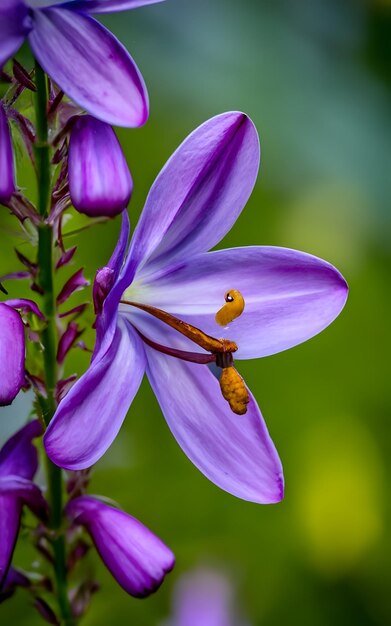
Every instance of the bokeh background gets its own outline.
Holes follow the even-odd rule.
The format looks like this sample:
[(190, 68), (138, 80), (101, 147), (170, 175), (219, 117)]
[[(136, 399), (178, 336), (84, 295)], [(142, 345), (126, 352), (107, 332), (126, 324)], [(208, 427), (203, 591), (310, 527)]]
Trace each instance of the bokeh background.
[[(180, 450), (169, 431), (146, 380), (132, 407), (118, 439), (94, 470), (91, 492), (107, 495), (159, 534), (176, 553), (177, 565), (158, 593), (144, 602), (130, 598), (117, 585), (94, 554), (88, 557), (102, 586), (85, 621), (85, 626), (125, 625), (156, 626), (170, 616), (173, 587), (182, 574), (199, 565), (223, 569), (232, 583), (239, 608), (252, 626), (280, 626), (284, 624), (377, 626), (391, 624), (390, 455), (390, 246), (390, 170), (391, 4), (385, 0), (273, 0), (168, 0), (162, 4), (103, 18), (105, 22), (130, 50), (147, 80), (151, 102), (151, 117), (145, 129), (118, 131), (136, 182), (129, 213), (134, 225), (152, 181), (173, 150), (192, 129), (212, 115), (235, 108), (247, 112), (257, 124), (262, 143), (262, 163), (257, 185), (246, 209), (221, 246), (263, 244), (293, 247), (323, 257), (340, 268), (351, 288), (346, 308), (333, 325), (316, 338), (292, 350), (262, 360), (240, 363), (240, 370), (258, 400), (284, 464), (286, 483), (286, 500), (275, 506), (261, 506), (241, 501), (219, 490), (199, 473)], [(120, 224), (117, 220), (68, 238), (79, 243), (79, 257), (90, 279), (111, 253)], [(1, 623), (28, 626), (41, 623), (22, 591), (0, 608)], [(24, 245), (4, 208), (1, 214), (1, 273), (16, 269), (11, 247)], [(31, 408), (31, 397), (23, 393), (11, 407), (0, 411), (2, 441), (25, 420)], [(88, 355), (73, 350), (66, 372), (83, 371), (88, 365)], [(22, 539), (14, 561), (26, 567), (34, 556)], [(19, 172), (19, 183), (34, 188), (27, 164)], [(86, 223), (73, 215), (68, 227), (70, 231)], [(12, 296), (25, 288), (7, 284)], [(92, 330), (84, 338), (92, 347)]]

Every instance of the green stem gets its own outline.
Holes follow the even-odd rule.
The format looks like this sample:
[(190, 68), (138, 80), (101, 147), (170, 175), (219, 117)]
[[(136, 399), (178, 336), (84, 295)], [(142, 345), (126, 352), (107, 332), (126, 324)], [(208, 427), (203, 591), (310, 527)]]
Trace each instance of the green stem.
[(50, 209), (50, 150), (48, 142), (48, 125), (47, 118), (48, 92), (47, 79), (45, 74), (40, 65), (36, 61), (35, 66), (35, 77), (37, 90), (35, 100), (36, 126), (36, 134), (35, 151), (38, 189), (38, 210), (41, 216), (47, 217)]
[[(44, 374), (47, 397), (44, 404), (44, 420), (48, 425), (53, 416), (56, 408), (55, 393), (57, 378), (57, 363), (56, 359), (57, 345), (56, 316), (56, 302), (54, 288), (53, 237), (53, 230), (51, 226), (43, 221), (38, 230), (38, 264), (39, 270), (38, 281), (43, 293), (42, 311), (46, 319), (46, 326), (42, 333), (44, 369)], [(46, 456), (46, 467), (48, 483), (48, 498), (50, 505), (50, 528), (53, 532), (52, 544), (53, 550), (57, 598), (63, 626), (73, 626), (76, 622), (72, 615), (67, 593), (67, 578), (65, 540), (62, 531), (63, 509), (63, 489), (62, 470), (56, 466)], [(45, 218), (49, 215), (51, 191), (50, 150), (48, 139), (47, 112), (47, 78), (41, 67), (36, 62), (35, 71), (37, 91), (35, 100), (37, 141), (35, 147), (37, 174), (38, 196), (37, 203), (40, 215)]]

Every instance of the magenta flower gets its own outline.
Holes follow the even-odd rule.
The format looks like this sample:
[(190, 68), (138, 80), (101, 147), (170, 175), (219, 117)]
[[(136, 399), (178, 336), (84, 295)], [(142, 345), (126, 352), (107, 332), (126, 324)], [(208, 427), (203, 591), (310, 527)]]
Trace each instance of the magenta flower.
[(43, 316), (34, 301), (23, 299), (11, 300), (0, 303), (0, 347), (1, 351), (0, 368), (0, 406), (10, 405), (25, 383), (25, 333), (23, 323), (19, 313), (14, 309), (22, 309), (33, 313), (43, 320)]
[(18, 533), (23, 504), (27, 504), (39, 518), (45, 519), (47, 512), (47, 505), (39, 489), (32, 481), (37, 469), (38, 463), (37, 452), (31, 440), (41, 434), (41, 426), (37, 419), (29, 423), (8, 440), (0, 451), (0, 538), (0, 588), (9, 568)]
[[(94, 287), (94, 299), (97, 312), (97, 342), (90, 367), (61, 402), (45, 436), (46, 450), (52, 461), (65, 468), (78, 469), (90, 466), (101, 457), (116, 437), (145, 372), (156, 395), (171, 431), (188, 457), (214, 483), (238, 497), (260, 503), (278, 502), (283, 496), (283, 480), (281, 463), (256, 402), (239, 376), (239, 386), (247, 395), (247, 411), (240, 415), (235, 414), (221, 394), (219, 381), (206, 364), (212, 361), (224, 368), (219, 355), (204, 351), (189, 338), (166, 324), (167, 312), (176, 318), (180, 327), (185, 322), (214, 337), (223, 335), (237, 344), (236, 359), (250, 359), (270, 355), (297, 345), (323, 330), (341, 311), (347, 296), (347, 285), (337, 270), (326, 262), (308, 254), (290, 249), (256, 246), (208, 252), (230, 229), (240, 214), (254, 186), (259, 166), (259, 142), (255, 126), (244, 113), (231, 112), (212, 118), (192, 133), (172, 156), (153, 184), (127, 253), (128, 221), (124, 216), (120, 239), (107, 267), (98, 272)], [(241, 291), (245, 302), (245, 311), (224, 330), (216, 324), (215, 315), (224, 303), (224, 294), (232, 289)]]
[(129, 202), (133, 186), (130, 172), (120, 145), (113, 129), (107, 124), (88, 115), (84, 115), (76, 118), (70, 133), (68, 166), (69, 178), (69, 189), (72, 202), (77, 210), (90, 216), (104, 216), (113, 217), (124, 210)]
[(11, 135), (7, 116), (1, 101), (0, 102), (0, 203), (7, 203), (15, 190), (14, 158), (13, 155)]
[(97, 550), (106, 566), (113, 576), (126, 592), (133, 596), (141, 598), (149, 595), (157, 590), (162, 583), (166, 574), (171, 571), (175, 563), (175, 557), (166, 545), (148, 529), (136, 519), (123, 511), (108, 505), (95, 497), (84, 495), (71, 500), (67, 506), (66, 511), (73, 524), (84, 526), (93, 540)]
[(136, 127), (144, 124), (148, 116), (148, 96), (142, 76), (130, 55), (119, 41), (103, 26), (88, 14), (122, 11), (162, 1), (158, 0), (77, 0), (65, 2), (61, 0), (2, 0), (0, 10), (0, 67), (17, 51), (23, 42), (27, 38), (34, 55), (46, 72), (71, 99), (96, 117), (109, 123), (121, 126)]

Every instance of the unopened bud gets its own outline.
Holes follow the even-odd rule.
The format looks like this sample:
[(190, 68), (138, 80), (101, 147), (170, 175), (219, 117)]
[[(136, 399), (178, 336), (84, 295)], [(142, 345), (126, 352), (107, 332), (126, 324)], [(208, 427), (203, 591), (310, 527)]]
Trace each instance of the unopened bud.
[(111, 126), (88, 115), (78, 117), (72, 127), (70, 136), (68, 168), (69, 174), (69, 187), (71, 199), (74, 206), (78, 211), (93, 217), (101, 216), (112, 217), (122, 212), (128, 205), (133, 187), (131, 175), (119, 142)]

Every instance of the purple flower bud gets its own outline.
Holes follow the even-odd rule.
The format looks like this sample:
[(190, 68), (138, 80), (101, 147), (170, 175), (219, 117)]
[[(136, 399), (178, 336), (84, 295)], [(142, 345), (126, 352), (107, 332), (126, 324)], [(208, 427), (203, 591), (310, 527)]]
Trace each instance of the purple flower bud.
[(69, 173), (69, 186), (72, 203), (77, 210), (92, 217), (101, 216), (113, 217), (123, 211), (129, 202), (133, 187), (132, 178), (120, 145), (116, 136), (111, 126), (88, 115), (77, 117), (70, 134), (68, 169)]
[(145, 597), (157, 590), (164, 580), (165, 574), (172, 570), (176, 559), (168, 547), (148, 529), (132, 516), (103, 502), (93, 496), (81, 496), (70, 501), (67, 507), (67, 513), (73, 523), (83, 525), (91, 536), (98, 551), (107, 568), (126, 592), (135, 597)]
[(14, 163), (12, 145), (11, 135), (9, 126), (7, 116), (2, 103), (0, 102), (0, 202), (7, 203), (15, 190), (14, 171)]
[(23, 323), (18, 312), (6, 304), (0, 303), (0, 406), (10, 405), (24, 384), (25, 338)]
[(97, 271), (95, 279), (93, 286), (93, 300), (95, 313), (97, 314), (102, 312), (104, 302), (113, 285), (115, 278), (115, 274), (114, 270), (108, 267), (103, 267)]
[(0, 519), (0, 587), (6, 575), (9, 567), (18, 533), (22, 508), (23, 504), (27, 504), (35, 513), (45, 516), (47, 512), (47, 506), (38, 487), (31, 482), (37, 469), (38, 461), (37, 452), (31, 440), (40, 435), (42, 430), (38, 420), (29, 423), (8, 440), (0, 451), (0, 508), (1, 512)]

